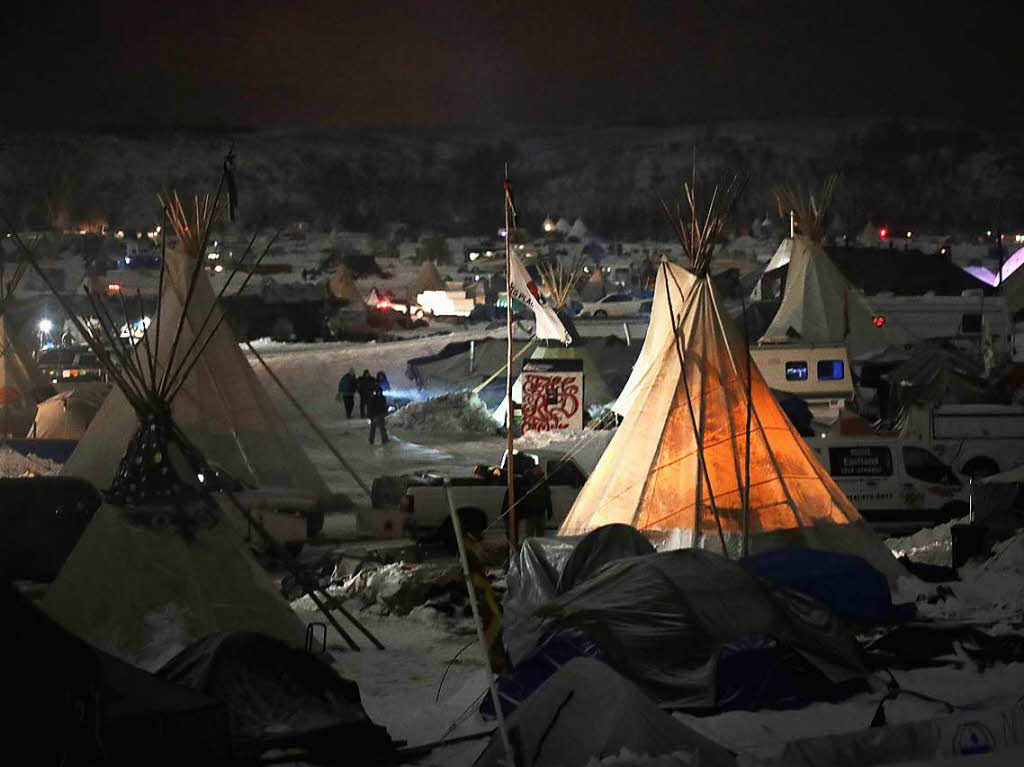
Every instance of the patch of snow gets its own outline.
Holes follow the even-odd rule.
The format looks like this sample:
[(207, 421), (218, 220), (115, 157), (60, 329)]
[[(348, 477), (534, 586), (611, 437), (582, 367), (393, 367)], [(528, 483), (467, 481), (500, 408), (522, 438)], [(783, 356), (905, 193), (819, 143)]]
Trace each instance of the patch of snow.
[(952, 526), (966, 523), (970, 520), (966, 516), (937, 526), (920, 530), (909, 536), (890, 538), (884, 542), (896, 557), (906, 556), (913, 561), (925, 564), (944, 566), (952, 566)]
[(412, 431), (451, 435), (456, 434), (494, 434), (497, 430), (497, 425), (485, 403), (473, 392), (457, 392), (439, 396), (420, 402), (412, 402), (388, 417), (388, 425)]
[(62, 464), (33, 454), (25, 455), (4, 446), (0, 446), (0, 477), (11, 478), (38, 476), (56, 476), (62, 471)]

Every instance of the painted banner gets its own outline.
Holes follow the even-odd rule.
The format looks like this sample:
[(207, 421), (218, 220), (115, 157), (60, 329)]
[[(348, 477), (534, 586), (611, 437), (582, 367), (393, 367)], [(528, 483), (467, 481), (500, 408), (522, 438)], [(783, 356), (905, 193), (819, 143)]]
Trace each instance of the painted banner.
[(522, 374), (522, 431), (582, 430), (583, 426), (583, 360), (573, 359), (555, 359), (551, 360), (531, 360), (525, 363)]

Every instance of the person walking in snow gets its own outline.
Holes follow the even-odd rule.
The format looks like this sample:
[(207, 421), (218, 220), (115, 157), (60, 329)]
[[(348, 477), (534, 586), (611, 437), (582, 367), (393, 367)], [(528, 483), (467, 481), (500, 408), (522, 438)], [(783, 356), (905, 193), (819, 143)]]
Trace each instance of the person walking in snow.
[(359, 395), (360, 418), (369, 418), (369, 410), (370, 402), (377, 384), (375, 379), (366, 368), (359, 377), (356, 382), (357, 391)]
[(380, 388), (382, 392), (388, 392), (390, 389), (390, 384), (386, 375), (384, 371), (382, 370), (376, 374), (376, 383)]
[(381, 444), (386, 444), (388, 440), (385, 423), (385, 418), (387, 414), (388, 408), (386, 399), (380, 387), (375, 387), (369, 401), (369, 407), (370, 429), (369, 440), (370, 444), (374, 444), (375, 433), (379, 429), (381, 436)]
[(357, 385), (357, 380), (354, 368), (350, 368), (340, 379), (338, 385), (338, 389), (337, 400), (343, 403), (345, 410), (346, 418), (350, 419), (354, 405), (354, 401)]

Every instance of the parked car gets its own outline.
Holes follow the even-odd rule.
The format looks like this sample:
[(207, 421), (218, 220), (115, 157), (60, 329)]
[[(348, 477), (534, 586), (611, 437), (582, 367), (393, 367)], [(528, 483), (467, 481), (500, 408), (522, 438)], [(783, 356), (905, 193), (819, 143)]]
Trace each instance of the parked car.
[(643, 301), (629, 293), (614, 293), (605, 296), (596, 302), (584, 302), (578, 316), (583, 317), (603, 318), (610, 317), (633, 317), (639, 314)]
[(53, 384), (86, 381), (106, 380), (104, 368), (95, 354), (88, 346), (75, 346), (47, 349), (38, 353), (37, 360), (38, 366)]

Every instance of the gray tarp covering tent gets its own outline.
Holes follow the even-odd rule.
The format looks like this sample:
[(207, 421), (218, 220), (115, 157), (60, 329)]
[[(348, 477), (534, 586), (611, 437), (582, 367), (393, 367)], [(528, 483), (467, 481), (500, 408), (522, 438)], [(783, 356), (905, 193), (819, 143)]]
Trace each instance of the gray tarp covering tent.
[(768, 635), (800, 654), (828, 679), (836, 684), (864, 675), (856, 643), (829, 611), (804, 597), (777, 589), (754, 577), (737, 564), (707, 550), (689, 549), (623, 559), (609, 564), (585, 582), (541, 607), (537, 613), (553, 618), (556, 625), (577, 627), (596, 642), (621, 672), (660, 702), (687, 707), (710, 707), (715, 705), (715, 672), (718, 649), (725, 643), (749, 635)]
[[(677, 755), (680, 764), (700, 765), (704, 767), (727, 767), (736, 763), (732, 753), (663, 712), (635, 685), (604, 664), (592, 659), (581, 658), (569, 662), (546, 681), (507, 721), (526, 764), (536, 767), (578, 767), (624, 752), (646, 756)], [(496, 733), (474, 767), (495, 767), (506, 764), (501, 738)]]

